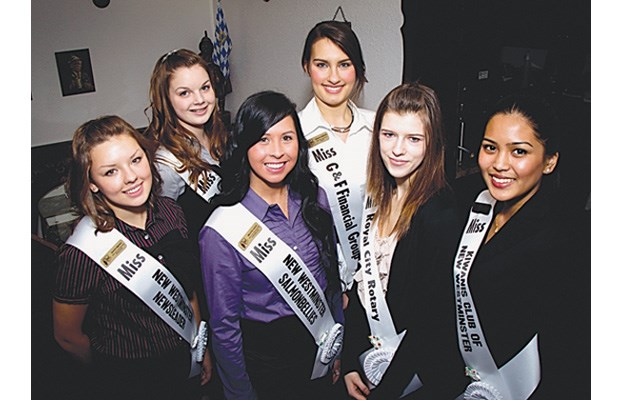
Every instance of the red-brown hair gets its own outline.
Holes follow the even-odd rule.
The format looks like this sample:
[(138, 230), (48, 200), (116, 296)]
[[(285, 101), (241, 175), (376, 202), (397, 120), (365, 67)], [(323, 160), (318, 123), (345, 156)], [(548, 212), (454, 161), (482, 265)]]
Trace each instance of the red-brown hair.
[[(206, 61), (192, 50), (180, 49), (168, 53), (160, 57), (155, 66), (151, 77), (149, 94), (150, 104), (145, 111), (151, 109), (150, 123), (144, 134), (166, 148), (182, 163), (183, 167), (179, 172), (189, 170), (191, 183), (196, 185), (200, 176), (211, 170), (211, 166), (200, 157), (200, 146), (195, 146), (196, 139), (193, 134), (186, 129), (180, 124), (169, 97), (169, 83), (176, 70), (183, 67), (189, 68), (195, 65), (200, 65), (209, 75), (214, 91), (216, 90), (215, 71), (218, 67), (214, 63)], [(228, 133), (216, 103), (216, 105), (211, 117), (204, 128), (210, 144), (209, 152), (217, 160), (221, 159)]]
[(146, 138), (127, 122), (118, 116), (103, 116), (84, 123), (75, 131), (72, 142), (72, 153), (71, 168), (67, 186), (73, 204), (81, 215), (86, 215), (92, 218), (99, 231), (106, 232), (111, 230), (114, 226), (114, 212), (105, 201), (103, 194), (99, 191), (94, 194), (90, 189), (90, 170), (92, 162), (90, 154), (94, 147), (109, 140), (113, 137), (121, 135), (127, 135), (135, 139), (147, 156), (153, 182), (151, 191), (148, 201), (150, 206), (154, 206), (154, 200), (161, 187), (161, 180), (159, 174), (154, 166), (154, 155), (155, 145)]
[(438, 97), (432, 89), (419, 83), (405, 83), (391, 90), (381, 102), (376, 113), (371, 142), (367, 175), (367, 192), (378, 207), (375, 219), (375, 223), (381, 224), (390, 213), (391, 209), (391, 201), (396, 192), (396, 182), (384, 165), (381, 157), (379, 138), (384, 115), (388, 112), (400, 114), (415, 113), (423, 122), (426, 146), (424, 157), (421, 164), (411, 177), (410, 189), (405, 198), (402, 211), (392, 231), (399, 240), (408, 231), (411, 221), (417, 210), (435, 194), (447, 185), (444, 169), (444, 142), (441, 111)]

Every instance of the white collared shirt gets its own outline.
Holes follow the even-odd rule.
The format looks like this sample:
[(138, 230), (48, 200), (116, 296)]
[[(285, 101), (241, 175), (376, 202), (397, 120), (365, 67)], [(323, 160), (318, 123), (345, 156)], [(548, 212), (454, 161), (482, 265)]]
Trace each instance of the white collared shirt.
[[(358, 108), (352, 101), (348, 102), (353, 114), (353, 121), (346, 142), (336, 135), (323, 117), (318, 107), (315, 96), (313, 97), (303, 110), (298, 113), (304, 135), (307, 139), (324, 133), (328, 135), (331, 140), (340, 142), (338, 159), (342, 162), (347, 164), (347, 179), (351, 198), (358, 204), (363, 204), (366, 188), (367, 163), (371, 140), (375, 113), (372, 111)], [(355, 266), (351, 265), (347, 268), (345, 256), (341, 244), (346, 242), (347, 238), (339, 237), (338, 252), (340, 274), (343, 292), (349, 290), (353, 282), (353, 273)], [(319, 185), (329, 192), (334, 191), (328, 187), (334, 183), (321, 181), (323, 175), (319, 173), (319, 167), (311, 152), (309, 159), (309, 165), (312, 171), (319, 179)], [(361, 221), (364, 207), (359, 207), (359, 215), (354, 215), (355, 220)], [(331, 203), (334, 199), (330, 197), (330, 206), (333, 213), (340, 205)]]
[[(367, 170), (367, 160), (370, 147), (373, 126), (375, 115), (374, 111), (358, 108), (353, 102), (349, 101), (349, 105), (353, 113), (354, 120), (344, 147), (344, 152), (343, 157), (348, 163), (352, 163), (356, 166), (355, 170), (362, 174), (364, 178), (360, 181), (365, 182)], [(318, 107), (315, 96), (313, 97), (302, 111), (298, 112), (304, 136), (307, 138), (313, 136), (317, 130), (323, 130), (329, 134), (330, 138), (337, 140), (341, 140), (331, 129), (330, 125), (324, 119)], [(310, 167), (314, 172), (315, 164), (310, 156)], [(360, 193), (360, 201), (363, 201), (364, 193)]]

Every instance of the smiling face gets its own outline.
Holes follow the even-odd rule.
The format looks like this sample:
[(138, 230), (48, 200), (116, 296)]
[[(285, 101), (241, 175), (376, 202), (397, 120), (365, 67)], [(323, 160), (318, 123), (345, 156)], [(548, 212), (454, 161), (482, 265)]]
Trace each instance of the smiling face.
[(299, 151), (299, 144), (294, 122), (292, 116), (287, 116), (267, 130), (258, 142), (248, 149), (247, 155), (250, 167), (250, 187), (258, 193), (275, 188), (280, 188), (284, 186), (284, 181), (288, 175), (293, 169), (297, 162)]
[(168, 94), (172, 106), (178, 118), (181, 125), (198, 137), (204, 133), (204, 126), (210, 118), (215, 108), (216, 98), (212, 83), (206, 70), (200, 65), (197, 64), (190, 67), (181, 67), (176, 69), (170, 78), (168, 90)]
[(517, 112), (509, 114), (497, 114), (491, 118), (487, 124), (479, 153), (478, 162), (484, 180), (491, 194), (496, 200), (519, 204), (523, 204), (537, 192), (541, 185), (543, 174), (550, 174), (554, 169), (558, 160), (558, 153), (551, 156), (545, 155), (545, 147), (527, 119)]
[(395, 178), (397, 184), (406, 182), (415, 172), (421, 164), (425, 156), (426, 144), (426, 136), (423, 122), (417, 113), (407, 113), (401, 114), (391, 111), (384, 113), (379, 134), (380, 154), (384, 164), (390, 175)]
[(336, 107), (347, 102), (356, 84), (356, 73), (355, 68), (348, 55), (344, 52), (332, 41), (326, 38), (323, 38), (316, 41), (312, 46), (310, 60), (306, 68), (307, 72), (311, 79), (313, 91), (318, 101), (331, 107)]
[(106, 141), (96, 145), (90, 150), (90, 190), (94, 193), (100, 192), (103, 196), (105, 201), (119, 219), (125, 220), (124, 216), (131, 214), (141, 214), (146, 211), (146, 206), (152, 187), (152, 176), (147, 156), (136, 140), (128, 134), (122, 134), (111, 137)]

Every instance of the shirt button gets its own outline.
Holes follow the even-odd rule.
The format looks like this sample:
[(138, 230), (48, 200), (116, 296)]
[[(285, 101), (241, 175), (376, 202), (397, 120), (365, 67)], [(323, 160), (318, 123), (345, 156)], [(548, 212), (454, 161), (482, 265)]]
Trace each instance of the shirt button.
[(145, 234), (144, 237), (145, 240), (149, 240), (150, 238), (151, 237), (147, 234)]
[(157, 259), (161, 261), (162, 261), (164, 257), (162, 256), (164, 255), (159, 254), (158, 256), (157, 254)]
[(298, 248), (295, 244), (293, 247), (293, 251), (294, 249), (296, 251)]

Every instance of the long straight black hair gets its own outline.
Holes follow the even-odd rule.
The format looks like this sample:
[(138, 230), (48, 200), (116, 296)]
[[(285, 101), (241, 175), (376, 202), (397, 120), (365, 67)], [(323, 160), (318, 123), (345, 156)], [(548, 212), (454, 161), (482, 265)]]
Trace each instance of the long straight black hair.
[(266, 131), (286, 117), (293, 119), (298, 142), (298, 159), (295, 166), (285, 179), (284, 183), (289, 185), (290, 190), (300, 195), (302, 200), (301, 211), (303, 219), (314, 239), (320, 243), (321, 263), (326, 270), (329, 290), (340, 290), (332, 215), (320, 206), (317, 199), (319, 189), (318, 180), (308, 166), (309, 156), (308, 144), (303, 133), (295, 105), (284, 94), (272, 91), (262, 91), (249, 96), (242, 104), (237, 112), (232, 135), (227, 143), (221, 165), (222, 169), (221, 192), (214, 200), (215, 205), (231, 205), (240, 202), (247, 193), (250, 185), (250, 166), (247, 154), (249, 149), (259, 141)]

